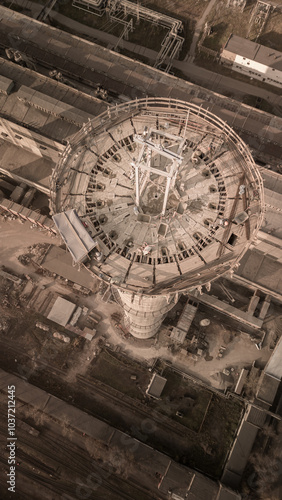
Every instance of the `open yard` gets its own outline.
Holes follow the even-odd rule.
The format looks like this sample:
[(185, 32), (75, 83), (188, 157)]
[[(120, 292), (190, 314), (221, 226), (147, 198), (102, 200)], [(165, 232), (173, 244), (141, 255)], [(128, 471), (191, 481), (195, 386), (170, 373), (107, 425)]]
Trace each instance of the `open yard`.
[[(51, 323), (40, 315), (31, 311), (26, 312), (17, 310), (17, 317), (6, 312), (1, 315), (1, 320), (7, 324), (7, 330), (1, 332), (1, 343), (6, 347), (3, 350), (3, 358), (1, 355), (1, 365), (3, 369), (7, 369), (12, 366), (16, 372), (21, 370), (22, 376), (28, 374), (45, 365), (47, 365), (56, 369), (65, 370), (74, 363), (78, 355), (81, 351), (86, 341), (72, 333), (68, 332), (70, 339), (70, 343), (65, 343), (60, 340), (53, 337), (52, 334), (55, 330), (66, 335), (66, 331), (58, 325), (58, 328), (52, 328)], [(37, 321), (50, 325), (50, 331), (47, 332), (35, 326)]]
[[(151, 405), (160, 412), (179, 422), (195, 432), (199, 432), (206, 412), (212, 398), (212, 393), (206, 389), (202, 389), (189, 381), (183, 379), (181, 375), (175, 373), (169, 369), (165, 369), (163, 375), (167, 380), (164, 390), (160, 401), (152, 401)], [(177, 412), (181, 415), (181, 417), (177, 416)]]
[(282, 49), (282, 12), (274, 11), (270, 16), (264, 27), (262, 34), (258, 37), (258, 42), (271, 48), (281, 51)]
[[(146, 407), (163, 415), (183, 427), (183, 441), (185, 452), (180, 456), (176, 457), (181, 463), (197, 468), (219, 478), (224, 461), (233, 441), (236, 430), (239, 424), (243, 407), (236, 401), (227, 399), (197, 384), (166, 367), (162, 373), (167, 381), (160, 399), (147, 399)], [(138, 400), (144, 400), (145, 392), (152, 374), (145, 367), (122, 355), (104, 350), (93, 363), (90, 372), (91, 376), (126, 395)], [(161, 448), (153, 433), (146, 442), (167, 453), (167, 448)], [(162, 365), (158, 362), (156, 366), (159, 372)]]
[(206, 21), (211, 29), (210, 34), (205, 39), (203, 45), (208, 48), (219, 51), (223, 48), (231, 34), (234, 34), (260, 43), (273, 48), (277, 50), (281, 50), (282, 38), (282, 13), (276, 10), (270, 13), (265, 24), (261, 31), (261, 24), (256, 22), (256, 15), (253, 15), (256, 2), (255, 0), (248, 0), (245, 8), (243, 12), (239, 9), (227, 8), (225, 0), (217, 1)]
[(248, 1), (243, 13), (238, 9), (227, 8), (225, 0), (221, 0), (215, 4), (206, 21), (211, 29), (211, 33), (204, 40), (204, 46), (217, 51), (224, 47), (229, 37), (232, 33), (242, 37), (247, 37), (251, 13), (253, 6), (253, 2)]
[(90, 370), (90, 375), (96, 379), (133, 398), (144, 400), (144, 393), (149, 383), (151, 373), (140, 365), (127, 357), (112, 352), (108, 350), (104, 350), (100, 353), (99, 357), (93, 360)]
[[(13, 284), (13, 282), (0, 277), (0, 294), (1, 298), (0, 313), (0, 345), (3, 347), (0, 350), (0, 357), (1, 367), (8, 370), (11, 369), (25, 377), (29, 378), (34, 371), (44, 369), (45, 365), (53, 369), (58, 369), (66, 372), (68, 368), (76, 363), (79, 355), (83, 350), (86, 343), (85, 339), (76, 335), (72, 332), (66, 330), (58, 324), (54, 323), (38, 312), (38, 308), (29, 308), (29, 304), (27, 298), (23, 293), (29, 281), (23, 280), (21, 284)], [(59, 339), (52, 336), (55, 331), (65, 335), (69, 337), (69, 342), (66, 343)], [(38, 324), (44, 325), (45, 330), (36, 326)], [(38, 292), (39, 288), (35, 288), (34, 297)]]

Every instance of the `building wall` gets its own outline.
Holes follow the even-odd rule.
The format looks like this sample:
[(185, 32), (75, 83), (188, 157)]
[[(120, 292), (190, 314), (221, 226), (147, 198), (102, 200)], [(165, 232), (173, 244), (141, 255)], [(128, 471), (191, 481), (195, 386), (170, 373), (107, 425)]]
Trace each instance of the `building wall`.
[(51, 160), (56, 164), (59, 159), (59, 154), (64, 150), (64, 146), (57, 142), (51, 139), (49, 139), (26, 128), (0, 117), (0, 139), (11, 143), (18, 147), (22, 148), (35, 154), (36, 156)]

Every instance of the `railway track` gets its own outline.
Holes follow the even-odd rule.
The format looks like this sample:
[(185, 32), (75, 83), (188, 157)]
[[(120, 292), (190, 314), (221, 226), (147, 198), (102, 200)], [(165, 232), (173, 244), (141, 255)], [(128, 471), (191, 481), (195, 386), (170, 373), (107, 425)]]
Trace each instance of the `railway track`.
[[(87, 394), (100, 395), (106, 400), (115, 401), (121, 407), (125, 408), (131, 412), (131, 414), (133, 409), (140, 417), (152, 420), (162, 428), (179, 436), (184, 436), (187, 430), (185, 426), (175, 422), (172, 423), (168, 418), (154, 411), (154, 416), (152, 417), (152, 408), (146, 408), (144, 404), (136, 402), (136, 401), (110, 387), (99, 382), (81, 375), (77, 375), (77, 382), (78, 386), (86, 390)], [(66, 374), (63, 370), (56, 368), (45, 361), (39, 359), (33, 360), (33, 358), (27, 354), (23, 354), (22, 350), (12, 346), (10, 342), (1, 340), (1, 344), (3, 344), (11, 350), (17, 358), (25, 360), (24, 365), (28, 362), (36, 362), (36, 368), (24, 370), (24, 373), (12, 371), (15, 375), (26, 379), (25, 374), (31, 374), (38, 371), (43, 370), (57, 377), (64, 382)], [(86, 408), (86, 412), (98, 418), (101, 418), (99, 415), (92, 411), (90, 412)], [(111, 425), (111, 422), (102, 418), (107, 424)]]
[[(13, 346), (8, 342), (1, 339), (0, 346), (5, 346), (6, 357), (9, 351), (13, 353), (14, 358), (15, 362), (15, 366), (18, 366), (18, 370), (10, 370), (10, 374), (11, 373), (25, 380), (27, 380), (33, 373), (44, 370), (48, 371), (50, 375), (51, 374), (61, 378), (63, 381), (66, 374), (64, 371), (51, 365), (44, 361), (38, 358), (35, 359), (31, 356), (23, 352), (24, 351)], [(33, 363), (35, 364), (34, 368), (26, 364), (29, 363)], [(17, 360), (21, 360), (20, 364)]]
[(165, 430), (175, 433), (182, 437), (188, 432), (188, 429), (184, 426), (178, 423), (172, 423), (169, 418), (154, 411), (152, 416), (152, 408), (147, 408), (141, 403), (137, 403), (136, 401), (121, 393), (117, 396), (118, 391), (114, 389), (113, 391), (109, 386), (104, 386), (94, 380), (91, 380), (81, 375), (77, 375), (77, 380), (80, 385), (89, 391), (94, 394), (98, 393), (104, 397), (113, 401), (117, 402), (120, 407), (123, 407), (131, 411), (133, 410), (135, 414), (138, 413), (143, 418), (152, 420)]
[[(65, 494), (66, 498), (77, 498), (76, 491), (79, 484), (84, 485), (88, 489), (92, 488), (96, 499), (131, 500), (135, 498), (142, 500), (149, 500), (157, 497), (144, 487), (136, 484), (131, 480), (125, 479), (120, 477), (113, 472), (110, 472), (95, 461), (90, 457), (89, 453), (70, 441), (63, 438), (52, 430), (48, 429), (39, 438), (29, 437), (19, 430), (18, 434), (17, 459), (21, 461), (17, 469), (17, 475), (20, 475), (45, 487), (57, 494)], [(51, 461), (57, 464), (56, 470), (45, 463)], [(7, 462), (4, 457), (0, 457), (0, 462), (7, 466)], [(0, 433), (6, 435), (6, 429), (0, 426)], [(2, 408), (0, 414), (4, 415)], [(5, 422), (2, 417), (1, 422)]]

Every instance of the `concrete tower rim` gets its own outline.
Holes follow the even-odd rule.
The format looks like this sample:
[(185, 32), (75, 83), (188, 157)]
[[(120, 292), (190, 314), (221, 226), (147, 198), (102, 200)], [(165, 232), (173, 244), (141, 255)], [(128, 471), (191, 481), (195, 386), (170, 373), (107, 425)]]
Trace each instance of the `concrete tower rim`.
[[(89, 147), (87, 141), (90, 136), (95, 139), (105, 132), (110, 135), (127, 120), (133, 122), (144, 112), (163, 113), (162, 120), (166, 113), (172, 123), (175, 116), (183, 118), (184, 114), (189, 114), (194, 119), (198, 119), (207, 125), (207, 133), (213, 134), (214, 130), (218, 131), (221, 137), (231, 149), (235, 159), (240, 163), (240, 167), (246, 174), (249, 183), (255, 186), (254, 191), (258, 192), (259, 204), (259, 211), (256, 215), (256, 221), (249, 238), (240, 252), (213, 260), (206, 266), (206, 273), (203, 277), (200, 267), (193, 277), (190, 276), (189, 280), (184, 279), (186, 275), (180, 272), (176, 287), (172, 275), (160, 283), (157, 279), (151, 286), (126, 282), (126, 277), (120, 278), (104, 271), (103, 266), (97, 263), (91, 269), (93, 276), (97, 277), (115, 288), (141, 295), (156, 296), (164, 294), (168, 295), (186, 292), (211, 281), (231, 270), (236, 266), (255, 238), (263, 220), (264, 210), (263, 186), (261, 177), (252, 157), (249, 149), (237, 133), (223, 120), (201, 106), (188, 102), (170, 98), (148, 98), (138, 99), (113, 106), (97, 117), (84, 124), (81, 130), (73, 136), (63, 152), (59, 162), (51, 177), (51, 198), (50, 203), (51, 211), (55, 213), (64, 208), (62, 204), (58, 203), (58, 193), (67, 182), (66, 171), (68, 170), (69, 158), (75, 158), (81, 154), (81, 149)], [(95, 149), (95, 141), (91, 147), (91, 151), (95, 158), (99, 157), (99, 151)], [(127, 270), (131, 273), (132, 269)]]

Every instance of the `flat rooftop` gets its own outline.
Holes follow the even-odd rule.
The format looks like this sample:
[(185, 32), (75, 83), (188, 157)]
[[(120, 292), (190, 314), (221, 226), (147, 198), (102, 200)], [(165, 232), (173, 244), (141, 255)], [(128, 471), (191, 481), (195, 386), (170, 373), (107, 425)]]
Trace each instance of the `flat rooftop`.
[[(280, 384), (280, 380), (264, 372), (262, 376), (262, 378), (259, 384), (256, 396), (258, 399), (266, 403), (271, 406), (272, 405), (274, 400), (277, 393), (278, 388)], [(281, 364), (281, 359), (280, 362)]]
[[(74, 136), (63, 153), (52, 178), (52, 190), (51, 207), (54, 214), (61, 212), (64, 206), (77, 209), (79, 216), (91, 220), (88, 224), (99, 251), (103, 253), (103, 260), (98, 264), (93, 256), (89, 268), (101, 278), (125, 289), (138, 290), (142, 287), (144, 293), (160, 293), (169, 286), (171, 292), (191, 288), (211, 280), (230, 269), (246, 250), (262, 221), (263, 207), (263, 194), (261, 178), (246, 146), (235, 133), (214, 115), (194, 105), (175, 100), (149, 98), (120, 105), (88, 123), (78, 135)], [(235, 217), (243, 213), (245, 217), (242, 225), (236, 223)], [(137, 202), (136, 190), (140, 183), (140, 195)], [(136, 167), (140, 178), (137, 183)]]
[(65, 299), (61, 297), (57, 297), (57, 298), (52, 308), (47, 317), (50, 320), (62, 326), (66, 326), (69, 322), (69, 321), (73, 314), (77, 306), (68, 300)]
[(45, 188), (49, 188), (50, 180), (50, 176), (55, 165), (51, 159), (40, 157), (31, 151), (29, 151), (20, 146), (4, 140), (0, 144), (0, 168), (7, 170), (13, 175), (41, 184)]
[(271, 292), (274, 292), (282, 296), (282, 263), (271, 255), (264, 254), (264, 253), (255, 247), (251, 248), (253, 249), (247, 251), (245, 255), (241, 259), (239, 268), (236, 271), (236, 276), (239, 276), (256, 285), (267, 289)]
[(232, 449), (229, 457), (222, 477), (222, 481), (226, 484), (230, 484), (234, 488), (238, 488), (240, 484), (241, 480), (241, 476), (245, 468), (257, 435), (259, 428), (247, 421), (243, 421)]
[(239, 36), (232, 34), (223, 49), (228, 51), (267, 66), (277, 70), (282, 71), (282, 52), (278, 51), (255, 42), (249, 40)]
[[(53, 65), (56, 59), (62, 71), (73, 73), (89, 81), (100, 85), (118, 95), (122, 94), (132, 99), (150, 96), (163, 96), (192, 102), (206, 107), (242, 133), (246, 132), (246, 139), (250, 147), (254, 148), (263, 155), (270, 155), (280, 160), (282, 153), (282, 119), (251, 108), (242, 103), (238, 109), (238, 103), (231, 99), (213, 92), (174, 76), (163, 72), (100, 46), (27, 17), (4, 7), (0, 7), (1, 21), (1, 34), (3, 39), (9, 47), (11, 36), (21, 40), (21, 50), (26, 51), (35, 59), (39, 57), (46, 65)], [(89, 106), (89, 111), (93, 114), (99, 114), (101, 110), (94, 112)], [(28, 69), (27, 73), (34, 79), (34, 73)], [(263, 142), (258, 141), (256, 135), (263, 138)], [(10, 73), (2, 75), (13, 78)], [(61, 84), (66, 92), (67, 86)], [(47, 132), (52, 133), (50, 125)], [(39, 91), (48, 93), (46, 84), (46, 90)], [(24, 85), (28, 85), (26, 79)], [(15, 67), (14, 63), (9, 64)]]
[(265, 368), (265, 373), (270, 376), (280, 380), (282, 379), (282, 337), (281, 337), (270, 359)]
[(160, 397), (165, 386), (167, 381), (167, 379), (155, 373), (154, 373), (147, 390), (146, 393), (150, 396), (154, 397), (155, 398), (160, 398)]

